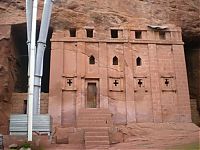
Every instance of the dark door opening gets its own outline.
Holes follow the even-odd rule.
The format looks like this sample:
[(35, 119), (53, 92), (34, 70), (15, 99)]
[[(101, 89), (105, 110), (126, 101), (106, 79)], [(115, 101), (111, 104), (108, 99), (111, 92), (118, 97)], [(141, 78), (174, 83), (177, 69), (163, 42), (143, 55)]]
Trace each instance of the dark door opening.
[(87, 86), (87, 100), (86, 105), (87, 103), (87, 108), (97, 108), (97, 98), (98, 100), (97, 93), (97, 87), (96, 83), (88, 83)]
[[(28, 68), (28, 50), (26, 42), (27, 42), (27, 37), (26, 24), (24, 23), (22, 24), (20, 24), (12, 25), (11, 32), (12, 41), (11, 45), (12, 44), (15, 51), (16, 63), (16, 71), (15, 73), (16, 79), (15, 87), (14, 91), (17, 92), (22, 93), (26, 93), (28, 90), (28, 74), (27, 76)], [(53, 30), (52, 26), (51, 28), (50, 26), (49, 31), (47, 37), (46, 49), (44, 55), (43, 70), (42, 83), (41, 88), (41, 92), (48, 93), (49, 91), (49, 84), (50, 66), (50, 62), (51, 48), (51, 44), (50, 40), (52, 36)], [(38, 40), (39, 30), (39, 21), (37, 24), (37, 38)]]

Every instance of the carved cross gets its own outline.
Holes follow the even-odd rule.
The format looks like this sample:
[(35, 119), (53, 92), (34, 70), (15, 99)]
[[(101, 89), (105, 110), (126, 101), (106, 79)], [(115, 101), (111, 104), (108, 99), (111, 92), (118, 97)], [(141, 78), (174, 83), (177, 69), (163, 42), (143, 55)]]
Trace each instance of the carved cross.
[(68, 84), (70, 87), (72, 83), (72, 79), (68, 79), (67, 84), (68, 82)]
[(119, 84), (118, 80), (116, 80), (112, 83), (116, 86)]
[(168, 86), (169, 84), (169, 79), (165, 79), (165, 85)]
[(138, 83), (139, 87), (141, 87), (143, 83), (142, 80), (143, 79), (137, 79), (139, 80)]

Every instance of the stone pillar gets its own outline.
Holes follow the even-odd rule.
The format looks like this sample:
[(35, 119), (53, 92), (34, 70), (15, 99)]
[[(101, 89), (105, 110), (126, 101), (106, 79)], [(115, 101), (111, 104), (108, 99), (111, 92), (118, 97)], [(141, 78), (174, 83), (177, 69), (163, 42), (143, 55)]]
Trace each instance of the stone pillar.
[(85, 75), (85, 42), (78, 42), (77, 45), (77, 83), (76, 100), (76, 115), (77, 117), (80, 108), (85, 108), (85, 77), (84, 79)]
[(191, 122), (191, 112), (189, 96), (188, 84), (187, 77), (186, 66), (184, 52), (183, 45), (173, 45), (174, 62), (174, 66), (176, 74), (177, 89), (178, 101), (178, 110), (180, 122)]
[(52, 116), (53, 120), (53, 125), (56, 126), (61, 125), (61, 121), (62, 103), (62, 84), (63, 66), (63, 48), (64, 42), (55, 41), (52, 42), (51, 59), (51, 63), (50, 76), (49, 95), (49, 114)]
[(159, 81), (160, 81), (158, 70), (157, 55), (156, 48), (156, 44), (148, 44), (149, 52), (149, 59), (150, 71), (151, 87), (152, 97), (153, 113), (154, 118), (153, 121), (156, 122), (162, 122), (162, 113), (161, 104), (160, 89), (160, 85)]
[(108, 89), (109, 91), (108, 86), (108, 68), (107, 70), (108, 64), (107, 65), (108, 61), (108, 58), (107, 47), (106, 43), (99, 43), (99, 66), (100, 82), (99, 80), (100, 84), (100, 108), (108, 108)]
[(125, 92), (126, 101), (127, 123), (134, 122), (136, 122), (136, 115), (135, 106), (134, 95), (134, 91), (133, 74), (133, 59), (131, 45), (130, 43), (125, 43), (124, 46), (124, 58), (125, 74)]

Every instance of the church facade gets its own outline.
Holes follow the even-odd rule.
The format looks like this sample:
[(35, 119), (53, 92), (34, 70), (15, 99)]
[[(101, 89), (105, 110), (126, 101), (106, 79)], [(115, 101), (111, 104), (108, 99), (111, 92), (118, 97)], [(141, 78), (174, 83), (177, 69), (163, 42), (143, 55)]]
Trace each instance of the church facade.
[(48, 112), (53, 118), (53, 122), (54, 126), (71, 126), (75, 125), (80, 109), (89, 109), (108, 108), (112, 115), (113, 121), (117, 124), (135, 122), (191, 122), (191, 116), (187, 77), (183, 44), (181, 34), (181, 30), (179, 27), (169, 26), (167, 28), (144, 25), (139, 27), (131, 26), (115, 27), (100, 31), (94, 27), (84, 27), (80, 29), (72, 28), (65, 31), (55, 31), (51, 40), (52, 47), (51, 54), (51, 60), (49, 102)]

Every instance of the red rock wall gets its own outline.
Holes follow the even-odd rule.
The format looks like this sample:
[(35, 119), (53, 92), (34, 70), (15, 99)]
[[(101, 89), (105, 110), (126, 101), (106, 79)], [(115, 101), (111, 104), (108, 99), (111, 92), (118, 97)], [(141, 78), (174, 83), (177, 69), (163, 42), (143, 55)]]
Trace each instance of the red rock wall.
[[(119, 34), (118, 38), (111, 38), (110, 30), (104, 30), (104, 37), (102, 37), (102, 32), (94, 28), (94, 38), (87, 38), (85, 29), (81, 29), (77, 31), (77, 38), (70, 37), (67, 30), (60, 32), (54, 32), (52, 39), (51, 68), (50, 78), (49, 107), (49, 112), (53, 117), (55, 126), (60, 124), (65, 125), (73, 125), (76, 119), (76, 116), (81, 108), (88, 108), (88, 91), (89, 83), (95, 83), (97, 91), (96, 98), (97, 104), (93, 107), (108, 108), (113, 115), (113, 123), (148, 122), (191, 122), (191, 117), (188, 87), (183, 45), (181, 37), (181, 32), (179, 28), (171, 27), (166, 31), (166, 40), (160, 39), (158, 32), (147, 28), (147, 25), (137, 26), (133, 24), (137, 27), (125, 28), (115, 28)], [(142, 38), (138, 39), (134, 37), (136, 29), (142, 31)], [(88, 59), (92, 56), (96, 59), (95, 64), (90, 64)], [(142, 65), (136, 65), (136, 60), (140, 57), (142, 61)], [(118, 65), (113, 65), (113, 58), (118, 57)], [(73, 83), (68, 84), (69, 80)]]
[(188, 76), (189, 88), (191, 100), (192, 116), (193, 122), (200, 125), (200, 45), (192, 48), (187, 47), (186, 50), (186, 56), (187, 68)]
[(4, 135), (7, 131), (8, 125), (8, 118), (10, 113), (11, 103), (10, 99), (12, 92), (14, 88), (15, 78), (15, 57), (13, 48), (11, 42), (12, 44), (10, 37), (10, 26), (0, 26), (0, 133), (4, 133)]
[[(27, 93), (13, 93), (12, 96), (11, 100), (12, 104), (11, 112), (15, 114), (22, 114), (24, 113), (24, 109), (25, 105), (24, 104), (24, 100), (27, 100)], [(48, 112), (48, 93), (41, 93), (41, 100), (40, 109), (41, 107), (40, 112), (42, 114), (47, 114)]]

